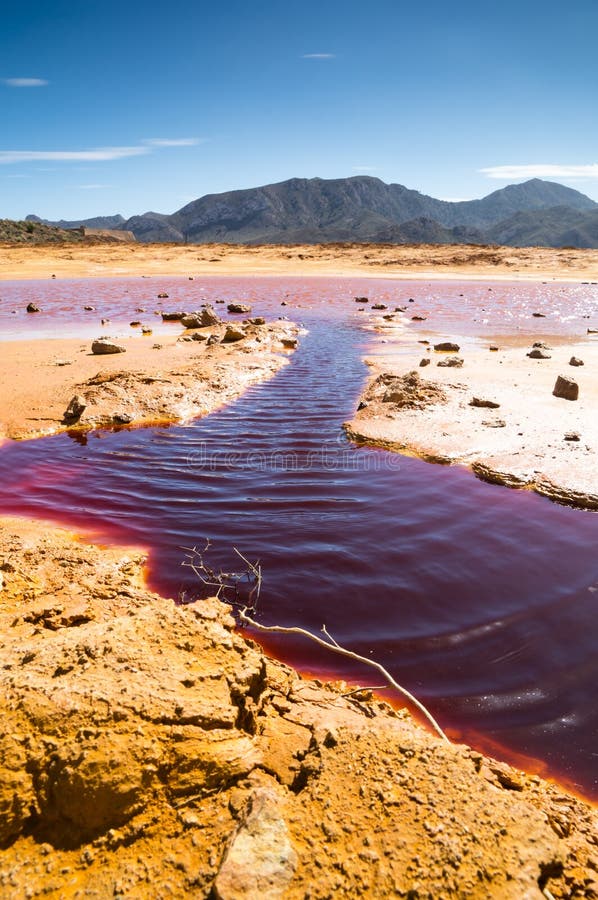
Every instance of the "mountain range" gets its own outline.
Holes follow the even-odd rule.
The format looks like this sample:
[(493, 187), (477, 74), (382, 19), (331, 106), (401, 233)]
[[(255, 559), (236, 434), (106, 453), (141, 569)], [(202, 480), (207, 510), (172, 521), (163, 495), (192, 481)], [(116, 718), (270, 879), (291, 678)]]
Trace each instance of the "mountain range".
[(293, 179), (261, 187), (202, 196), (170, 215), (148, 212), (125, 220), (121, 215), (98, 217), (86, 220), (50, 222), (31, 215), (26, 219), (65, 228), (81, 227), (132, 231), (138, 241), (192, 243), (222, 242), (244, 244), (362, 242), (401, 244), (408, 243), (451, 243), (500, 244), (513, 246), (588, 247), (598, 248), (598, 203), (578, 191), (556, 183), (534, 179), (497, 190), (482, 199), (453, 202), (436, 199), (399, 184), (388, 184), (373, 176), (356, 176), (342, 179)]

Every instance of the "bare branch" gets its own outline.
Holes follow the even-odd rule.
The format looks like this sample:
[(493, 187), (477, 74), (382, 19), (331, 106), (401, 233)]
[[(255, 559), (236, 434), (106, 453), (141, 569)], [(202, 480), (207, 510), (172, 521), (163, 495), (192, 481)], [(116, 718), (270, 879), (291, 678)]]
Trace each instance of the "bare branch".
[(205, 562), (204, 555), (211, 545), (210, 539), (206, 539), (205, 547), (199, 550), (197, 546), (189, 547), (182, 547), (186, 555), (181, 565), (190, 569), (205, 588), (209, 590), (218, 597), (222, 596), (231, 604), (242, 605), (255, 611), (261, 590), (262, 572), (260, 561), (252, 563), (235, 548), (237, 554), (247, 566), (245, 570), (238, 572), (226, 572), (222, 569), (217, 571)]
[(297, 634), (307, 637), (319, 645), (335, 653), (361, 662), (379, 671), (389, 684), (402, 695), (421, 712), (439, 736), (446, 742), (450, 743), (448, 738), (436, 720), (423, 704), (410, 692), (398, 683), (386, 669), (379, 663), (347, 649), (338, 644), (327, 632), (325, 626), (321, 629), (331, 639), (327, 641), (309, 631), (297, 626), (292, 627), (278, 626), (266, 626), (257, 622), (247, 614), (247, 607), (243, 607), (239, 614), (241, 621), (260, 631), (270, 633)]

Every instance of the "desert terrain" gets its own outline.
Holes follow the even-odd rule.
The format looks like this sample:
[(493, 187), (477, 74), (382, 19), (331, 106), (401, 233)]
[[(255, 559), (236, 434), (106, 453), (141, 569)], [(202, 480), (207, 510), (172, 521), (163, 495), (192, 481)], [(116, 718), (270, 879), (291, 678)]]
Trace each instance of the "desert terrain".
[(62, 278), (143, 275), (286, 275), (366, 275), (370, 277), (506, 279), (598, 281), (598, 250), (437, 245), (334, 244), (280, 246), (276, 245), (248, 246), (217, 244), (202, 245), (120, 244), (100, 245), (54, 245), (41, 248), (0, 244), (0, 279), (9, 279), (58, 277)]
[[(9, 898), (203, 897), (236, 898), (424, 897), (517, 900), (598, 897), (597, 811), (564, 788), (431, 734), (397, 701), (397, 710), (354, 685), (314, 682), (270, 658), (239, 628), (235, 612), (216, 599), (181, 605), (146, 588), (144, 548), (106, 547), (46, 523), (6, 517), (0, 521), (0, 606), (3, 640), (2, 694), (5, 708), (0, 785), (0, 893)], [(552, 342), (546, 359), (530, 359), (522, 342), (444, 352), (420, 343), (399, 315), (393, 323), (374, 316), (369, 325), (398, 351), (370, 360), (373, 376), (348, 431), (357, 438), (444, 462), (462, 462), (484, 477), (540, 490), (556, 499), (592, 506), (596, 497), (596, 345), (592, 340)], [(280, 369), (297, 342), (297, 327), (284, 321), (273, 324), (244, 324), (239, 340), (208, 343), (211, 333), (224, 338), (224, 324), (167, 336), (126, 338), (124, 353), (93, 355), (88, 340), (9, 341), (2, 343), (0, 415), (4, 439), (32, 438), (68, 428), (122, 427), (185, 419), (208, 412)], [(598, 281), (598, 251), (520, 250), (508, 248), (339, 246), (267, 248), (109, 245), (0, 249), (0, 279), (145, 275), (363, 275), (379, 277)], [(576, 403), (552, 397), (553, 380), (571, 369), (580, 383), (580, 399)], [(75, 422), (64, 414), (74, 396), (84, 401)], [(464, 357), (462, 367), (437, 367), (450, 354)], [(569, 367), (571, 355), (584, 358), (582, 369)], [(474, 397), (500, 406), (469, 405)], [(580, 440), (563, 440), (573, 430)]]

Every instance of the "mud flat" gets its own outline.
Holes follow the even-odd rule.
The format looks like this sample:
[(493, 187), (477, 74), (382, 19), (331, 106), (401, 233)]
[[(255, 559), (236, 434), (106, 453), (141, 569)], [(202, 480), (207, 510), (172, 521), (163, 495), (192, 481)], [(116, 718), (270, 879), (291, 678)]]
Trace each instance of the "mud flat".
[(6, 517), (0, 520), (0, 619), (3, 638), (0, 806), (0, 894), (11, 898), (206, 897), (303, 898), (346, 897), (565, 898), (598, 896), (598, 816), (594, 810), (558, 787), (430, 735), (403, 710), (396, 711), (367, 693), (349, 693), (346, 685), (307, 681), (288, 667), (266, 657), (257, 645), (235, 630), (229, 607), (214, 599), (181, 606), (148, 590), (144, 583), (144, 554), (139, 548), (97, 547), (48, 524)]
[(69, 278), (98, 276), (205, 275), (365, 275), (369, 277), (516, 280), (598, 281), (598, 250), (586, 249), (521, 248), (468, 245), (407, 245), (367, 244), (265, 245), (253, 247), (225, 244), (194, 245), (166, 244), (112, 244), (99, 246), (59, 245), (28, 247), (0, 243), (0, 279)]
[[(529, 488), (556, 501), (593, 510), (598, 508), (598, 334), (575, 341), (552, 336), (541, 341), (521, 337), (472, 342), (452, 334), (448, 339), (458, 350), (434, 350), (434, 345), (446, 342), (448, 337), (430, 334), (418, 344), (408, 324), (398, 316), (395, 325), (378, 320), (374, 326), (401, 353), (368, 360), (373, 376), (362, 395), (356, 415), (344, 426), (352, 439), (416, 455), (431, 462), (467, 464), (481, 479), (511, 487)], [(552, 394), (559, 375), (578, 384), (578, 400), (567, 400)], [(583, 365), (571, 365), (572, 358), (583, 361)], [(533, 358), (534, 351), (545, 358)]]
[[(113, 343), (124, 348), (125, 352), (96, 355), (91, 352), (92, 341), (53, 339), (11, 341), (2, 343), (0, 369), (0, 438), (25, 439), (67, 430), (180, 421), (205, 414), (242, 393), (248, 386), (271, 376), (285, 364), (299, 330), (291, 323), (282, 321), (272, 324), (228, 324), (236, 339), (226, 340), (227, 325), (223, 324), (167, 336), (118, 339)], [(80, 415), (64, 415), (74, 396), (85, 406)]]

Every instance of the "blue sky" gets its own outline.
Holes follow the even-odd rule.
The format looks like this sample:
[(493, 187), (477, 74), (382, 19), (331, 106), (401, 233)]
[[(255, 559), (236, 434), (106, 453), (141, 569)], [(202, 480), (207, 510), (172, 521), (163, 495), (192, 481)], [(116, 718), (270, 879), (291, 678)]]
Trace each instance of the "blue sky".
[(567, 6), (533, 0), (487, 4), (478, 2), (364, 2), (321, 0), (206, 3), (199, 0), (156, 2), (34, 0), (5, 6), (0, 41), (0, 217), (20, 218), (31, 212), (50, 218), (75, 218), (119, 212), (126, 216), (149, 210), (172, 212), (202, 194), (258, 185), (293, 177), (372, 175), (448, 199), (469, 199), (535, 175), (571, 185), (598, 200), (598, 67), (595, 52), (598, 17), (597, 0), (580, 0)]

